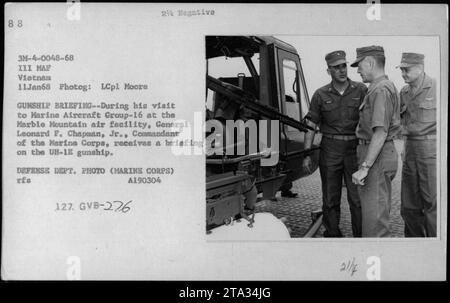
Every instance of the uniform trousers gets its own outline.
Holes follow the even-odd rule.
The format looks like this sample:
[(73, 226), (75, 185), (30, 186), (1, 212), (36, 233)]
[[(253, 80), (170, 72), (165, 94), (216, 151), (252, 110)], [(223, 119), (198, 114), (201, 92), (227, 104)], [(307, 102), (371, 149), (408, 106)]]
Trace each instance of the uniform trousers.
[(402, 173), (401, 204), (401, 215), (405, 223), (405, 237), (436, 237), (436, 225), (437, 215), (436, 208), (437, 194), (436, 171), (436, 139), (426, 140), (411, 140), (407, 139), (405, 143), (405, 158), (403, 162)]
[(352, 183), (352, 175), (358, 168), (356, 158), (356, 149), (358, 142), (357, 140), (348, 141), (332, 139), (326, 137), (322, 137), (319, 160), (319, 166), (322, 184), (323, 210), (323, 223), (326, 229), (325, 236), (332, 237), (338, 237), (342, 236), (339, 228), (340, 218), (340, 208), (343, 178), (344, 178), (347, 190), (347, 197), (351, 214), (352, 232), (354, 237), (361, 237), (361, 206), (356, 185)]
[[(390, 237), (389, 216), (391, 207), (392, 183), (397, 171), (398, 161), (398, 155), (392, 140), (385, 142), (376, 160), (373, 164), (369, 171), (364, 185), (358, 185), (358, 190), (361, 201), (362, 219), (362, 237)], [(369, 144), (362, 144), (357, 147), (358, 164), (362, 164), (365, 159), (368, 150)]]

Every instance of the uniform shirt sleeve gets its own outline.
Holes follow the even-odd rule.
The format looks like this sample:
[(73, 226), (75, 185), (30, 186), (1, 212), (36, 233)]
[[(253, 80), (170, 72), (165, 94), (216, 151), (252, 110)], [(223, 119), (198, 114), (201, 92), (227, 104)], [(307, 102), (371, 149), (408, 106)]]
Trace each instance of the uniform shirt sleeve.
[(437, 83), (436, 79), (433, 78), (432, 81), (432, 88), (431, 86), (432, 92), (431, 90), (432, 97), (435, 102), (436, 105), (437, 101)]
[(371, 97), (373, 98), (373, 109), (371, 123), (371, 128), (373, 129), (376, 127), (383, 127), (383, 130), (388, 134), (391, 119), (394, 110), (392, 96), (386, 88), (381, 88), (376, 90)]
[(315, 92), (311, 100), (311, 103), (309, 111), (307, 115), (306, 114), (306, 119), (310, 120), (314, 123), (318, 125), (321, 119), (320, 110), (320, 97), (318, 93), (316, 92)]

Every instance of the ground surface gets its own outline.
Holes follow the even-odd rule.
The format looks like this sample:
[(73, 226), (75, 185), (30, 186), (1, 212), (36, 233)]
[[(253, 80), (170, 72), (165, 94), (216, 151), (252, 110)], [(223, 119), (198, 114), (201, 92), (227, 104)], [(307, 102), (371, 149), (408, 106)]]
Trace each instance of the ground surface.
[[(286, 217), (286, 225), (291, 229), (291, 237), (302, 237), (308, 229), (312, 221), (310, 214), (313, 211), (321, 209), (322, 202), (321, 185), (319, 170), (316, 170), (312, 175), (301, 179), (294, 182), (292, 191), (299, 194), (297, 198), (285, 198), (280, 196), (280, 192), (277, 192), (277, 201), (263, 201), (257, 204), (257, 212), (270, 212), (279, 218)], [(404, 224), (400, 214), (400, 194), (401, 166), (400, 153), (403, 148), (402, 141), (394, 141), (399, 155), (399, 167), (395, 178), (393, 182), (392, 202), (390, 218), (391, 234), (392, 237), (403, 237)], [(341, 218), (340, 227), (341, 231), (345, 237), (352, 237), (349, 207), (347, 202), (346, 187), (343, 188), (341, 203)], [(322, 225), (315, 237), (322, 237), (324, 229)]]

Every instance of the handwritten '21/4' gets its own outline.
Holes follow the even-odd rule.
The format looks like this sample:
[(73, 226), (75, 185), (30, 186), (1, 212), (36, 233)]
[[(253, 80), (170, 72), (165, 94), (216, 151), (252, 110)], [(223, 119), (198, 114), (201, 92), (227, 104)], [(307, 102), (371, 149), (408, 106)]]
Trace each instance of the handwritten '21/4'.
[(342, 272), (346, 272), (350, 273), (350, 276), (353, 276), (355, 272), (356, 273), (358, 269), (358, 265), (355, 261), (355, 258), (351, 259), (353, 260), (349, 260), (345, 262), (342, 262), (341, 264), (340, 271)]

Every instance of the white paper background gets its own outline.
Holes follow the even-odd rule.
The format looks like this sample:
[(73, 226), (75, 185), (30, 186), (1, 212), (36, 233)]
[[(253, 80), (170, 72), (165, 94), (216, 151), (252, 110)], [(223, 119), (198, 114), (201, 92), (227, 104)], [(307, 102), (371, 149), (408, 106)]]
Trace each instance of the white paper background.
[[(448, 49), (446, 7), (434, 5), (381, 5), (381, 21), (368, 21), (366, 15), (367, 5), (325, 5), (125, 4), (81, 4), (81, 21), (68, 21), (66, 17), (67, 4), (8, 4), (5, 9), (5, 19), (23, 19), (24, 27), (10, 31), (5, 25), (5, 88), (3, 108), (3, 175), (2, 279), (67, 279), (67, 257), (77, 256), (81, 262), (81, 279), (276, 280), (366, 280), (367, 257), (378, 256), (381, 260), (381, 279), (386, 280), (439, 280), (445, 278), (447, 201), (446, 171), (441, 171), (441, 239), (337, 239), (294, 239), (287, 241), (253, 242), (207, 242), (204, 229), (205, 189), (205, 165), (203, 156), (173, 156), (168, 148), (144, 152), (134, 149), (118, 150), (114, 158), (74, 159), (70, 161), (47, 157), (16, 160), (15, 114), (17, 101), (25, 97), (16, 91), (18, 54), (74, 53), (75, 63), (56, 66), (52, 73), (54, 81), (91, 83), (98, 86), (100, 82), (143, 82), (151, 84), (149, 91), (109, 93), (93, 90), (87, 93), (55, 93), (50, 97), (44, 93), (35, 94), (34, 100), (88, 101), (92, 100), (157, 102), (161, 100), (177, 103), (177, 118), (193, 122), (195, 112), (204, 112), (205, 74), (204, 35), (273, 35), (293, 45), (300, 54), (310, 95), (329, 80), (323, 58), (326, 52), (344, 48), (350, 61), (355, 58), (355, 47), (377, 44), (384, 45), (387, 53), (387, 73), (399, 88), (403, 85), (398, 71), (393, 68), (399, 62), (402, 50), (426, 53), (426, 71), (442, 83), (448, 83)], [(127, 185), (125, 176), (57, 176), (35, 177), (30, 185), (17, 185), (15, 167), (24, 166), (132, 167), (173, 166), (177, 172), (159, 186)], [(55, 202), (99, 201), (108, 199), (133, 200), (133, 211), (127, 215), (96, 213), (59, 213), (54, 211)], [(178, 9), (203, 9), (215, 9), (215, 16), (161, 17), (161, 10), (172, 9), (176, 14)], [(441, 169), (447, 168), (447, 116), (441, 114)], [(355, 257), (359, 269), (352, 278), (340, 272), (340, 264)], [(442, 100), (447, 100), (447, 86), (441, 89)], [(441, 102), (441, 112), (447, 113), (447, 102)], [(350, 78), (359, 81), (360, 77), (351, 71)]]

